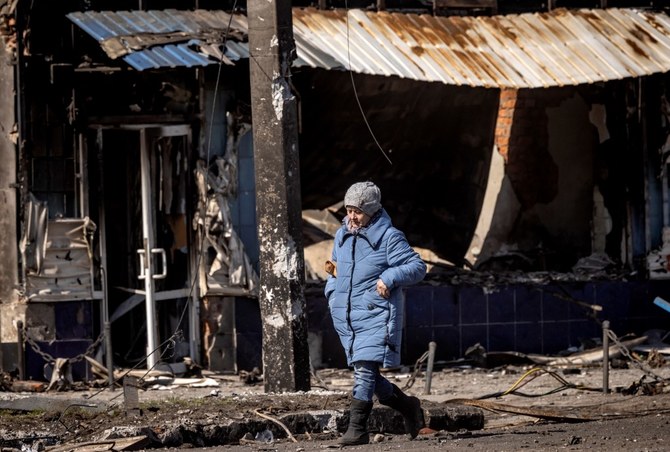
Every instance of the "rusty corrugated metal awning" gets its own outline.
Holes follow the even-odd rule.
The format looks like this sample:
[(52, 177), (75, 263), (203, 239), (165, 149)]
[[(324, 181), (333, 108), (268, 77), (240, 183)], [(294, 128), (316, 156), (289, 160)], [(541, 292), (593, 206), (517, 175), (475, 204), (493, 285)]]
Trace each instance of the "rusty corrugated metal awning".
[[(416, 80), (466, 86), (487, 87), (533, 88), (574, 85), (649, 75), (670, 71), (670, 17), (664, 13), (632, 9), (558, 9), (548, 12), (486, 17), (451, 17), (356, 10), (320, 10), (312, 8), (295, 8), (292, 14), (298, 57), (293, 65), (345, 70), (374, 75), (395, 76)], [(137, 70), (169, 66), (207, 65), (218, 62), (209, 56), (217, 53), (216, 45), (221, 43), (231, 17), (223, 11), (168, 11), (97, 12), (73, 13), (67, 17), (101, 43), (111, 57), (121, 56)], [(231, 60), (249, 57), (244, 37), (248, 31), (246, 16), (234, 15), (230, 29), (238, 34), (227, 39), (226, 57)]]
[(183, 67), (204, 66), (219, 62), (212, 55), (221, 57), (220, 51), (215, 48), (224, 42), (224, 33), (228, 30), (230, 35), (226, 41), (227, 52), (225, 56), (227, 60), (235, 60), (248, 57), (248, 50), (245, 44), (237, 43), (246, 37), (247, 29), (246, 17), (239, 15), (231, 16), (223, 11), (207, 11), (151, 10), (149, 11), (130, 11), (76, 12), (66, 15), (69, 19), (97, 41), (110, 58), (115, 59), (121, 57), (131, 66), (138, 70), (152, 69), (166, 67)]

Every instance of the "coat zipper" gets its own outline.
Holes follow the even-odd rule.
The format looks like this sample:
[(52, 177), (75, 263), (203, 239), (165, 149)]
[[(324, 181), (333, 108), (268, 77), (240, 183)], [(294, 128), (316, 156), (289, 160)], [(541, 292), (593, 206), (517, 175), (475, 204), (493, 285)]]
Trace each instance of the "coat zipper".
[(355, 267), (355, 249), (357, 241), (357, 234), (353, 234), (352, 251), (351, 257), (352, 261), (350, 279), (350, 283), (348, 296), (347, 313), (347, 322), (349, 326), (351, 333), (351, 341), (349, 349), (349, 358), (353, 357), (353, 346), (355, 339), (355, 333), (352, 326), (350, 314), (351, 314), (351, 299), (353, 288), (353, 278)]

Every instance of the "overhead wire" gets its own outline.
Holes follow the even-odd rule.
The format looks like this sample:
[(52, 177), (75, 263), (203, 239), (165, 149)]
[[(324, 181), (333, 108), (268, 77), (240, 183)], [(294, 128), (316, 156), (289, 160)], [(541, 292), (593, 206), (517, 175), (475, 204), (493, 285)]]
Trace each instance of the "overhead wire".
[[(206, 161), (206, 165), (209, 172), (213, 131), (213, 126), (216, 108), (216, 105), (223, 64), (222, 58), (218, 63), (217, 73), (211, 107), (209, 133), (207, 142)], [(193, 274), (189, 292), (188, 299), (192, 298), (198, 274), (198, 270), (202, 264), (202, 260), (204, 255), (206, 238), (204, 233), (201, 240), (195, 267)], [(234, 0), (229, 16), (228, 23), (223, 38), (221, 48), (222, 55), (225, 55), (227, 42), (231, 26), (237, 3), (237, 0)], [(189, 306), (188, 301), (184, 306), (180, 317), (171, 339), (178, 335), (184, 337), (180, 329)]]
[[(367, 118), (359, 97), (358, 90), (355, 81), (351, 61), (350, 36), (349, 9), (347, 0), (345, 0), (348, 70), (351, 82), (355, 100), (364, 122), (374, 142), (386, 160), (391, 164), (393, 163), (386, 151), (382, 147), (373, 130)], [(157, 352), (166, 346), (160, 355), (162, 359), (170, 348), (175, 349), (174, 345), (178, 339), (183, 338), (181, 327), (189, 307), (188, 301), (184, 306), (176, 326), (172, 335), (148, 353), (146, 357), (121, 375), (118, 379), (114, 379), (115, 384), (131, 371), (137, 369), (139, 365), (145, 362), (148, 357)], [(211, 152), (213, 128), (211, 125), (214, 121), (220, 80), (223, 66), (223, 61), (218, 61), (217, 75), (215, 83), (210, 116), (210, 125), (207, 143), (206, 163), (208, 169)], [(194, 291), (197, 278), (197, 270), (202, 263), (205, 247), (205, 238), (203, 237), (200, 242), (200, 246), (197, 257), (194, 273), (191, 280), (188, 298), (191, 299)], [(237, 4), (237, 0), (235, 0), (231, 9), (226, 30), (223, 37), (222, 51), (225, 55), (226, 45), (232, 23), (233, 16)], [(151, 369), (147, 369), (145, 376), (156, 366), (154, 365)], [(109, 368), (108, 372), (113, 372)], [(168, 346), (172, 343), (172, 347)]]
[(393, 164), (390, 158), (379, 142), (367, 118), (364, 110), (360, 101), (352, 69), (350, 45), (350, 36), (349, 13), (348, 0), (345, 0), (346, 24), (346, 34), (347, 50), (348, 66), (347, 68), (349, 73), (353, 91), (356, 102), (364, 122), (374, 142), (382, 154), (391, 165)]

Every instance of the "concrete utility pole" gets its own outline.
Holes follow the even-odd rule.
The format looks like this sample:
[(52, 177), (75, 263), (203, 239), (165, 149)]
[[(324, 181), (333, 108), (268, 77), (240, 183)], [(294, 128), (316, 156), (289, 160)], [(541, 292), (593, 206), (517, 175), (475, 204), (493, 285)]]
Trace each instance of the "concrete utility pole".
[[(3, 267), (0, 273), (0, 304), (18, 302), (17, 287), (19, 282), (18, 273), (17, 230), (17, 168), (16, 160), (17, 152), (17, 146), (12, 142), (10, 130), (6, 130), (0, 138), (0, 158), (2, 162), (0, 166), (0, 233), (3, 238), (0, 242), (0, 261)], [(8, 124), (10, 129), (12, 124), (16, 123), (15, 112), (15, 89), (14, 66), (11, 62), (12, 57), (3, 50), (0, 54), (0, 93), (2, 100), (2, 107), (0, 111), (0, 120), (2, 124)]]
[(266, 392), (283, 392), (310, 389), (310, 373), (304, 291), (304, 261), (302, 241), (300, 180), (297, 132), (297, 113), (296, 100), (289, 87), (290, 67), (295, 55), (295, 46), (293, 38), (291, 4), (289, 0), (249, 0), (247, 14), (249, 27), (250, 73), (258, 231), (260, 247), (260, 279), (259, 298), (263, 329), (263, 372)]

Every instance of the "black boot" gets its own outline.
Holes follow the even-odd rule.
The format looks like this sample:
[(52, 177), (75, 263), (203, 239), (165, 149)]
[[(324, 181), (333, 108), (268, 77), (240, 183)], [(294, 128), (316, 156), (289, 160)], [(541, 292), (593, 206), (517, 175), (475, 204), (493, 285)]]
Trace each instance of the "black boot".
[(408, 396), (401, 391), (396, 385), (393, 385), (393, 394), (385, 400), (380, 400), (381, 404), (388, 406), (398, 411), (403, 415), (406, 433), (410, 434), (411, 438), (415, 438), (418, 434), (420, 429), (424, 427), (424, 420), (423, 411), (419, 399), (413, 396)]
[(350, 445), (369, 444), (369, 437), (367, 429), (367, 423), (373, 404), (372, 402), (362, 401), (353, 398), (350, 407), (348, 429), (342, 437), (339, 442), (343, 446)]

